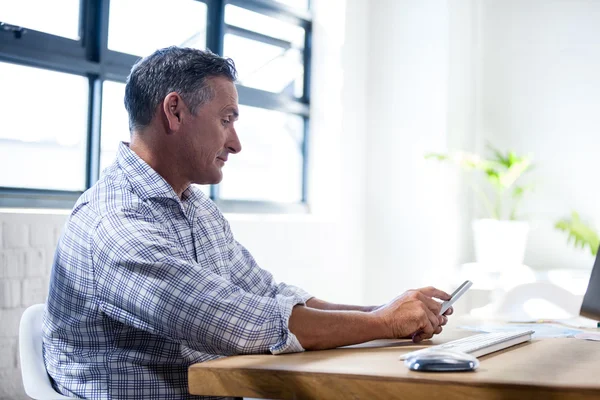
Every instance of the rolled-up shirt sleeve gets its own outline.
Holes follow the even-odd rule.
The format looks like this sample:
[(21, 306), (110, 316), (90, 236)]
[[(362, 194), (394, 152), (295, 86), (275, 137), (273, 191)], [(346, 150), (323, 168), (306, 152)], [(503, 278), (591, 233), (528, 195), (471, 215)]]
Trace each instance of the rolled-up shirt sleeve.
[(185, 345), (202, 352), (225, 355), (273, 352), (273, 354), (304, 351), (296, 337), (289, 331), (288, 323), (293, 307), (304, 302), (304, 296), (294, 291), (251, 291), (249, 287), (227, 279), (202, 267), (184, 251), (167, 229), (149, 217), (136, 212), (123, 211), (102, 218), (90, 236), (90, 248), (96, 292), (100, 309), (110, 317), (124, 324), (184, 343)]

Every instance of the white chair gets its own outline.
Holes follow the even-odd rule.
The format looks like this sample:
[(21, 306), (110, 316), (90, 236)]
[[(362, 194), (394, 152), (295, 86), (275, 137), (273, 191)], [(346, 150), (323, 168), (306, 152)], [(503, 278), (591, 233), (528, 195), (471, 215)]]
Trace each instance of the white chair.
[(48, 400), (71, 399), (56, 392), (53, 388), (49, 377), (45, 368), (42, 351), (42, 321), (44, 309), (44, 304), (36, 304), (26, 309), (21, 318), (19, 332), (19, 348), (22, 378), (25, 391), (28, 396), (37, 400)]
[(533, 321), (542, 319), (555, 320), (566, 320), (578, 316), (583, 296), (576, 295), (565, 289), (549, 281), (540, 281), (514, 286), (493, 303), (471, 311), (471, 316), (482, 318), (495, 318), (512, 321)]
[(567, 319), (577, 317), (582, 301), (582, 297), (574, 294), (560, 286), (548, 281), (539, 281), (514, 287), (505, 294), (499, 303), (498, 308), (498, 314), (512, 317), (513, 319), (518, 320), (555, 319)]

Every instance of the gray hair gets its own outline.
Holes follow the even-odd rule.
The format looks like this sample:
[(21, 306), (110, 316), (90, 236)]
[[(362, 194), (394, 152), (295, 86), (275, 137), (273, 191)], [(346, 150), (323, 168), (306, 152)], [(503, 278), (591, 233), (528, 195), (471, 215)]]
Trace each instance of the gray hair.
[(152, 54), (140, 60), (133, 66), (126, 83), (124, 103), (129, 115), (129, 128), (131, 132), (147, 127), (152, 119), (156, 108), (170, 92), (177, 92), (191, 111), (194, 115), (199, 107), (214, 98), (214, 93), (206, 78), (222, 76), (232, 81), (236, 81), (237, 73), (233, 60), (221, 57), (209, 51), (171, 46), (156, 51)]

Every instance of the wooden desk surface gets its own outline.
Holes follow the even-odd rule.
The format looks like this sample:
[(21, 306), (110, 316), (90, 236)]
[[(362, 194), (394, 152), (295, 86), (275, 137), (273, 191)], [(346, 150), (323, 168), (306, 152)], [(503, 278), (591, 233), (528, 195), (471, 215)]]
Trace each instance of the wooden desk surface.
[[(448, 373), (429, 373), (409, 371), (399, 359), (400, 354), (420, 348), (409, 341), (377, 341), (345, 348), (274, 356), (270, 355), (235, 356), (193, 365), (189, 370), (190, 393), (195, 394), (283, 399), (437, 399), (450, 400), (461, 399), (600, 399), (600, 343), (570, 338), (535, 340), (479, 358), (481, 363), (476, 372)], [(473, 334), (473, 332), (452, 331), (435, 338), (432, 343), (437, 344)]]

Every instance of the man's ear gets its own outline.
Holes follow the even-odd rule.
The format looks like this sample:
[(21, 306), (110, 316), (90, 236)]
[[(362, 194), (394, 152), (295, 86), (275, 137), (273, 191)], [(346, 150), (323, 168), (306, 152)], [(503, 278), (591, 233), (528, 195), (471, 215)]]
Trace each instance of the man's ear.
[(162, 106), (167, 121), (168, 127), (171, 132), (178, 131), (181, 126), (183, 114), (186, 110), (186, 106), (179, 94), (175, 92), (171, 92), (164, 98)]

